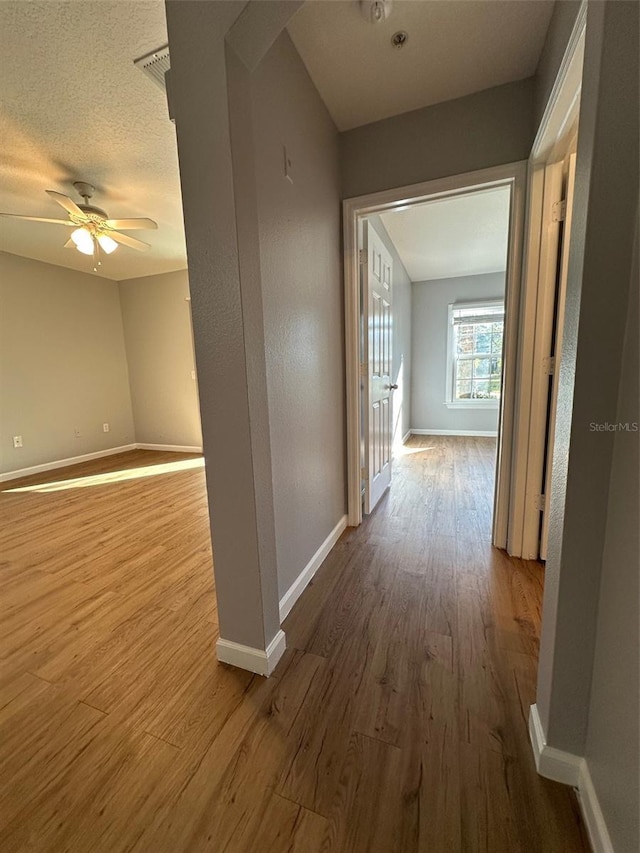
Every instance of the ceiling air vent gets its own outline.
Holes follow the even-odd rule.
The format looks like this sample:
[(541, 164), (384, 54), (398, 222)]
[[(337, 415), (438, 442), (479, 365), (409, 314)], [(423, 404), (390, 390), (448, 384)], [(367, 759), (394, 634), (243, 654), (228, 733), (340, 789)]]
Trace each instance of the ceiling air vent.
[(162, 89), (165, 90), (165, 74), (170, 68), (169, 46), (166, 45), (134, 61), (134, 64), (139, 68)]

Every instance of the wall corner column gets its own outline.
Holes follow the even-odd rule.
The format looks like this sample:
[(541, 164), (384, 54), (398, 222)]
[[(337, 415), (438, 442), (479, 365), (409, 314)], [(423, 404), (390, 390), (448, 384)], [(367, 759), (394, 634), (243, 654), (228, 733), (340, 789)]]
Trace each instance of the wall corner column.
[[(286, 639), (280, 627), (268, 405), (251, 114), (250, 70), (238, 54), (244, 44), (246, 54), (258, 62), (299, 4), (289, 3), (200, 2), (196, 0), (165, 0), (172, 72), (172, 105), (175, 112), (189, 270), (195, 344), (220, 633), (216, 651), (222, 661), (268, 676), (284, 651)], [(233, 45), (228, 37), (235, 24), (241, 24)], [(269, 6), (269, 21), (263, 21), (265, 10), (259, 7)]]

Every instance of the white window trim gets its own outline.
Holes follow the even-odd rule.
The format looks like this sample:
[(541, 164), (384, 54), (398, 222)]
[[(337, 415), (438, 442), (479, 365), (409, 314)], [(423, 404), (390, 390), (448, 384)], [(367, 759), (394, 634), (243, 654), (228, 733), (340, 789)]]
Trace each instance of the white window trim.
[(449, 409), (497, 410), (500, 406), (500, 400), (472, 399), (463, 401), (454, 399), (455, 366), (454, 349), (454, 331), (453, 311), (462, 308), (482, 308), (500, 305), (504, 306), (504, 297), (497, 297), (490, 299), (449, 303), (448, 308), (447, 345), (446, 377), (445, 382), (446, 389), (444, 405)]

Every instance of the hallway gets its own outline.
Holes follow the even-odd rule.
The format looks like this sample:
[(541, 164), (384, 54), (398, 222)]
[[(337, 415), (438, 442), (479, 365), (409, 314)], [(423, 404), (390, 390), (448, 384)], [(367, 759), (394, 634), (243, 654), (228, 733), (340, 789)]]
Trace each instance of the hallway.
[(541, 566), (509, 558), (489, 546), (495, 441), (491, 439), (413, 436), (396, 465), (392, 489), (360, 528), (346, 531), (285, 623), (288, 649), (275, 674), (268, 680), (215, 663), (213, 650), (216, 633), (203, 471), (198, 460), (141, 451), (30, 479), (34, 485), (117, 470), (159, 468), (157, 475), (85, 480), (82, 488), (1, 493), (3, 590), (1, 740), (0, 845), (4, 851), (214, 853), (350, 853), (570, 853), (589, 850), (573, 791), (536, 776), (528, 740), (527, 714), (534, 695), (542, 583)]

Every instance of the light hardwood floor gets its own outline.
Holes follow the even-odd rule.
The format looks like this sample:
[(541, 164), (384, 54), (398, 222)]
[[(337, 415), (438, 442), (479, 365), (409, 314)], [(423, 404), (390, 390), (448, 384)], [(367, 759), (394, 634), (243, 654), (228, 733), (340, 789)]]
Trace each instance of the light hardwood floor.
[(511, 559), (489, 546), (494, 441), (415, 436), (398, 462), (391, 491), (360, 529), (346, 531), (285, 623), (288, 651), (270, 680), (217, 664), (213, 653), (217, 631), (203, 470), (197, 458), (139, 451), (7, 484), (1, 495), (2, 656), (0, 842), (2, 853), (200, 853), (570, 853), (589, 850), (573, 791), (536, 776), (527, 737), (527, 710), (534, 697), (542, 580), (541, 565)]

